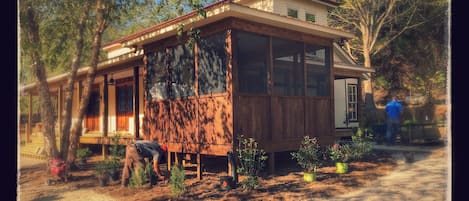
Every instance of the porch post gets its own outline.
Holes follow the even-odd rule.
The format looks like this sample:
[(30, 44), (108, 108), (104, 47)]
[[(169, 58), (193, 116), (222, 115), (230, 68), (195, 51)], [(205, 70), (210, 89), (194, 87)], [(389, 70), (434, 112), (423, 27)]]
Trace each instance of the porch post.
[(62, 85), (59, 85), (57, 96), (57, 112), (58, 130), (58, 134), (59, 138), (58, 143), (59, 141), (59, 147), (61, 146), (60, 143), (61, 143), (62, 133), (61, 134), (62, 130), (62, 108), (63, 110), (62, 100), (63, 96)]
[(32, 133), (32, 107), (33, 109), (32, 104), (32, 92), (29, 92), (29, 101), (28, 108), (29, 106), (28, 110), (29, 108), (28, 115), (28, 120), (26, 138), (26, 142), (28, 143), (32, 141), (30, 138), (30, 137)]
[(103, 75), (104, 83), (103, 81), (104, 86), (103, 87), (103, 101), (104, 105), (103, 112), (103, 135), (102, 152), (103, 158), (106, 158), (107, 156), (107, 151), (108, 145), (106, 144), (104, 139), (106, 139), (108, 135), (108, 87), (107, 74), (105, 74)]
[(133, 76), (134, 80), (133, 91), (134, 92), (133, 97), (133, 103), (134, 109), (133, 107), (134, 113), (134, 133), (136, 138), (139, 138), (139, 125), (140, 127), (139, 120), (139, 67), (137, 66), (134, 67)]

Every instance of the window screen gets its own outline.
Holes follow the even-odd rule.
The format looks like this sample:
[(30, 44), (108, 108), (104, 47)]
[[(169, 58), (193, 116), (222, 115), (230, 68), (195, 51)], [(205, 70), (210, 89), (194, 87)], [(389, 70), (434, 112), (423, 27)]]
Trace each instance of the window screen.
[(236, 35), (237, 49), (236, 49), (238, 57), (237, 59), (238, 65), (239, 92), (243, 93), (267, 93), (267, 77), (268, 55), (269, 51), (268, 46), (268, 38), (257, 34), (248, 33), (244, 32), (238, 32)]
[(302, 96), (304, 93), (304, 77), (303, 54), (303, 43), (287, 40), (274, 38), (272, 39), (273, 65), (273, 93), (279, 95), (298, 96)]
[(167, 99), (168, 97), (167, 85), (168, 75), (166, 60), (165, 50), (161, 50), (156, 52), (151, 52), (147, 54), (147, 71), (146, 88), (148, 96), (147, 95), (147, 100), (156, 100)]
[(187, 44), (182, 44), (174, 47), (168, 48), (168, 53), (167, 57), (169, 61), (169, 68), (168, 68), (170, 80), (170, 98), (178, 98), (191, 96), (195, 95), (194, 88), (195, 77), (194, 62), (194, 58), (193, 49), (191, 45)]
[(227, 34), (221, 33), (200, 40), (198, 48), (198, 91), (199, 95), (219, 93), (222, 93), (226, 91), (226, 67), (227, 63), (226, 58), (226, 44), (225, 40)]
[(329, 96), (330, 94), (330, 48), (321, 46), (307, 44), (305, 51), (305, 58), (307, 74), (307, 96)]

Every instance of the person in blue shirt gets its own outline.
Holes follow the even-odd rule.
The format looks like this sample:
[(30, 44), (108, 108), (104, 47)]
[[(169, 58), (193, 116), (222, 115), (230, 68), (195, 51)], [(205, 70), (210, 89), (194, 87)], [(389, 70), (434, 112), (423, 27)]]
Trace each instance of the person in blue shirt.
[(402, 112), (402, 106), (400, 102), (398, 101), (396, 96), (393, 96), (391, 101), (387, 103), (385, 110), (386, 111), (387, 125), (386, 136), (387, 144), (390, 145), (394, 145), (396, 136), (399, 129), (400, 119), (400, 115)]

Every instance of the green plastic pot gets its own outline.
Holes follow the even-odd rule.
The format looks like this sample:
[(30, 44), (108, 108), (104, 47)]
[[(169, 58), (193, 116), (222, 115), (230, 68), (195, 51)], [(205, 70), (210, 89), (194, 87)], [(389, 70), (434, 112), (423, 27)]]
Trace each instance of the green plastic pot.
[(308, 182), (312, 182), (316, 181), (316, 173), (304, 173), (303, 177), (304, 181)]
[(348, 171), (348, 163), (338, 162), (336, 162), (336, 173), (340, 174), (347, 173)]

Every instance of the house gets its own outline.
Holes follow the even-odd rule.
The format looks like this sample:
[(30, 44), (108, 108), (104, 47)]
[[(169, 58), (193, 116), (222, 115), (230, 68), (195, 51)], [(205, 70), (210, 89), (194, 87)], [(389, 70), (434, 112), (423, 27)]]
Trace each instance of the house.
[[(360, 113), (359, 85), (364, 73), (373, 72), (356, 64), (336, 45), (335, 41), (352, 38), (352, 34), (327, 26), (327, 10), (338, 5), (334, 0), (296, 0), (292, 1), (272, 0), (242, 0), (234, 1), (224, 0), (205, 7), (207, 18), (193, 12), (124, 37), (103, 45), (103, 50), (107, 52), (108, 59), (100, 62), (86, 118), (83, 122), (84, 130), (80, 140), (81, 144), (103, 144), (103, 152), (111, 136), (120, 133), (123, 139), (130, 140), (139, 137), (147, 139), (156, 136), (160, 142), (168, 145), (168, 151), (178, 157), (180, 153), (197, 157), (200, 171), (200, 155), (223, 156), (235, 150), (238, 135), (253, 137), (269, 155), (269, 166), (273, 171), (276, 152), (296, 150), (305, 135), (317, 137), (321, 144), (332, 144), (336, 139), (336, 128), (346, 131), (357, 124)], [(52, 90), (57, 91), (58, 100), (63, 100), (62, 87), (66, 80), (66, 74), (48, 79)], [(79, 73), (74, 100), (74, 112), (78, 109), (78, 97), (82, 91), (81, 83), (86, 74), (86, 68), (82, 68)], [(186, 34), (181, 37), (177, 35), (181, 28), (184, 32), (200, 30), (200, 40), (190, 42)], [(24, 93), (34, 92), (34, 84), (21, 88)], [(345, 117), (345, 126), (339, 122)]]

